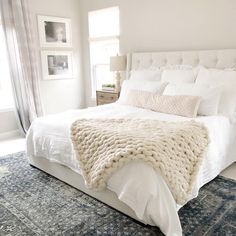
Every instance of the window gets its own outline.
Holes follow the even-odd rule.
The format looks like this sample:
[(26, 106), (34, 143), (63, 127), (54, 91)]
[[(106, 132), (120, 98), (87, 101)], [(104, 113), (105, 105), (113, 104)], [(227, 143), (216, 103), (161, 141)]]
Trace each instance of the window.
[(119, 36), (120, 32), (119, 27), (119, 7), (111, 7), (113, 8), (108, 8), (100, 10), (89, 12), (88, 16), (89, 24), (89, 32), (90, 54), (91, 75), (92, 81), (92, 97), (95, 97), (95, 89), (101, 89), (102, 84), (114, 84), (113, 76), (109, 69), (109, 65), (110, 57), (118, 54), (119, 50)]
[(14, 104), (12, 90), (10, 79), (10, 76), (8, 62), (7, 58), (5, 42), (3, 28), (2, 30), (1, 21), (0, 23), (0, 110), (3, 110), (13, 108)]

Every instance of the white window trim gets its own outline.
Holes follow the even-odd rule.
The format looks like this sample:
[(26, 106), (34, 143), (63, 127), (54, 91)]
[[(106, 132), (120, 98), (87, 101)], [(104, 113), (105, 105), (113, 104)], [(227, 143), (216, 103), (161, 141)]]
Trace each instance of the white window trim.
[[(95, 74), (96, 68), (95, 70), (96, 66), (101, 65), (108, 65), (109, 67), (109, 63), (100, 63), (93, 65), (91, 63), (91, 59), (90, 62), (90, 72), (91, 78), (91, 94), (90, 99), (92, 100), (96, 100), (96, 94), (97, 82), (95, 78), (96, 78)], [(116, 35), (112, 36), (100, 37), (88, 38), (89, 43), (103, 41), (115, 40), (119, 40), (120, 42), (120, 36)]]
[(15, 110), (15, 108), (13, 107), (11, 108), (0, 108), (0, 113), (14, 112)]
[(88, 38), (89, 43), (90, 42), (105, 41), (114, 40), (115, 39), (120, 40), (120, 36), (119, 35), (116, 35), (112, 36), (98, 37)]
[(95, 99), (96, 101), (96, 96), (97, 80), (95, 79), (96, 77), (96, 70), (97, 66), (109, 66), (109, 63), (97, 63), (99, 64), (95, 64), (91, 66), (92, 78), (91, 83), (92, 81), (92, 85), (91, 89), (92, 87), (91, 95), (91, 99)]
[[(112, 6), (114, 7), (110, 7), (97, 10), (89, 12), (88, 15), (88, 19), (93, 14), (100, 11), (100, 12), (109, 10), (114, 9), (118, 9), (119, 15), (119, 28), (118, 32), (113, 32), (116, 34), (101, 36), (95, 36), (95, 34), (93, 38), (93, 36), (88, 37), (88, 40), (89, 44), (93, 43), (94, 42), (100, 42), (116, 40), (120, 43), (120, 11), (119, 6)], [(97, 88), (96, 73), (96, 67), (99, 66), (104, 65), (109, 66), (109, 63), (102, 63), (92, 64), (91, 61), (91, 57), (90, 59), (90, 76), (91, 90), (91, 94), (90, 99), (92, 100), (96, 100), (96, 92), (95, 92)], [(90, 33), (89, 27), (88, 25), (89, 35)], [(91, 56), (91, 50), (90, 52), (90, 58)], [(116, 53), (119, 53), (119, 49), (118, 52)], [(89, 46), (90, 49), (90, 45)]]

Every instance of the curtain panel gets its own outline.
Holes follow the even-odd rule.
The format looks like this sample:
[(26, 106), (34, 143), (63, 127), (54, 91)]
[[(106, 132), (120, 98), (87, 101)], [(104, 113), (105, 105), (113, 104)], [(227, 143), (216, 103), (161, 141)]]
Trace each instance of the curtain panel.
[(39, 68), (39, 56), (36, 51), (35, 38), (36, 34), (33, 30), (32, 21), (29, 10), (28, 4), (28, 0), (0, 0), (1, 16), (1, 20), (4, 30), (8, 55), (10, 71), (11, 75), (13, 91), (15, 98), (16, 110), (21, 128), (24, 133), (29, 129), (30, 125), (35, 118), (43, 114), (39, 86), (40, 71)]

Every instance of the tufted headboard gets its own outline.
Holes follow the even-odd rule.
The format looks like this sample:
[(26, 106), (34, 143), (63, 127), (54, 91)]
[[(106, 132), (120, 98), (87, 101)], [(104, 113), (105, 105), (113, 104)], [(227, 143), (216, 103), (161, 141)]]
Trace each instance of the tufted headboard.
[(200, 65), (204, 66), (208, 68), (217, 68), (219, 69), (232, 68), (236, 69), (236, 49), (226, 49), (224, 50), (214, 50), (192, 51), (187, 51), (165, 52), (157, 52), (135, 53), (129, 54), (127, 60), (127, 75), (129, 78), (129, 71), (134, 70), (144, 70), (142, 69), (152, 70), (156, 69), (160, 67), (175, 65), (189, 65), (195, 67)]

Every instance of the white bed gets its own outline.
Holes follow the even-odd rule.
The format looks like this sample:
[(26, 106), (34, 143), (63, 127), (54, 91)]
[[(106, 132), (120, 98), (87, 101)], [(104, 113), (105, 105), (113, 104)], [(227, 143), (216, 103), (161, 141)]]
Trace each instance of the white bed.
[[(117, 103), (83, 110), (73, 110), (58, 114), (37, 119), (32, 125), (27, 135), (27, 154), (31, 164), (100, 200), (134, 218), (144, 223), (159, 226), (162, 231), (167, 235), (181, 235), (182, 231), (177, 212), (180, 207), (175, 202), (167, 185), (159, 173), (145, 163), (139, 161), (133, 162), (123, 167), (112, 176), (108, 182), (107, 190), (102, 192), (97, 192), (87, 189), (84, 185), (83, 179), (80, 173), (80, 169), (74, 153), (70, 139), (70, 126), (72, 122), (79, 118), (130, 118), (153, 119), (172, 121), (177, 121), (188, 120), (188, 118), (160, 113), (134, 107), (121, 105)], [(196, 197), (200, 188), (206, 183), (213, 179), (224, 169), (236, 160), (236, 125), (231, 123), (227, 117), (223, 116), (208, 116), (206, 117), (198, 117), (194, 120), (204, 123), (208, 129), (211, 142), (199, 172), (192, 194), (192, 198)], [(138, 53), (132, 54), (129, 68), (137, 70), (147, 69), (166, 65), (177, 65), (182, 64), (195, 66), (200, 64), (205, 66), (219, 68), (229, 68), (235, 65), (236, 54), (236, 50), (222, 50), (220, 51), (170, 52), (166, 53)]]

